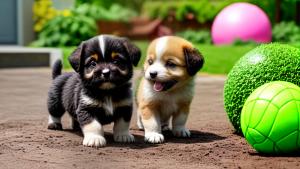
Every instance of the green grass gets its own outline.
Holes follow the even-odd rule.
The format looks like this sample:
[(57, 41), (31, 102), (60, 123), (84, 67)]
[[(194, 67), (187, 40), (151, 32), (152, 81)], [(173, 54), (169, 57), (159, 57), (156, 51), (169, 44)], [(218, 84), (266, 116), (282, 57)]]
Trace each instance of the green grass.
[[(246, 53), (255, 47), (254, 45), (229, 46), (218, 46), (208, 45), (198, 44), (200, 45), (196, 45), (196, 46), (200, 51), (203, 55), (205, 59), (205, 63), (204, 66), (201, 71), (202, 72), (210, 74), (228, 74), (228, 73), (231, 69), (237, 60), (241, 57)], [(145, 58), (147, 47), (149, 43), (148, 41), (134, 41), (135, 44), (141, 49), (142, 53), (142, 57), (139, 63), (138, 68), (142, 68)], [(66, 69), (70, 69), (71, 68), (68, 61), (68, 57), (73, 51), (76, 47), (63, 47), (62, 49), (63, 51), (64, 57), (63, 61), (65, 70)]]
[(213, 74), (228, 74), (231, 69), (237, 60), (250, 50), (256, 47), (257, 46), (252, 45), (232, 46), (222, 46), (204, 45), (200, 44), (202, 45), (196, 45), (196, 46), (202, 54), (204, 56), (205, 62), (205, 63), (201, 71), (206, 73)]
[(61, 48), (63, 52), (63, 65), (64, 69), (71, 69), (71, 66), (68, 60), (68, 58), (71, 54), (76, 48), (77, 47), (63, 47)]
[(147, 41), (134, 41), (135, 44), (141, 49), (142, 55), (138, 65), (137, 68), (142, 68), (144, 61), (146, 57), (146, 51), (149, 44), (149, 42)]

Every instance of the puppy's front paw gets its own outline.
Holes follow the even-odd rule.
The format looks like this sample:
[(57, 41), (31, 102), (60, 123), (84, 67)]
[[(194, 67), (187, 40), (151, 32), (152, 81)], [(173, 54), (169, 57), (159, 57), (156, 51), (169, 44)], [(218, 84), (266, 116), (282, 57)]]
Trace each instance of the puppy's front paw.
[(53, 130), (62, 130), (62, 124), (61, 123), (53, 122), (54, 123), (49, 123), (48, 125), (48, 129)]
[(97, 147), (102, 147), (106, 145), (106, 141), (104, 137), (100, 135), (92, 134), (86, 134), (84, 137), (83, 144), (84, 146)]
[(148, 132), (146, 133), (145, 134), (145, 141), (151, 143), (160, 143), (164, 142), (164, 136), (162, 134), (154, 132)]
[(191, 135), (190, 131), (188, 129), (184, 128), (176, 128), (172, 130), (174, 136), (179, 137), (185, 137), (183, 138), (187, 137), (190, 137)]
[(135, 140), (133, 135), (129, 134), (116, 134), (118, 135), (114, 135), (114, 141), (117, 142), (123, 142), (128, 143), (136, 141)]

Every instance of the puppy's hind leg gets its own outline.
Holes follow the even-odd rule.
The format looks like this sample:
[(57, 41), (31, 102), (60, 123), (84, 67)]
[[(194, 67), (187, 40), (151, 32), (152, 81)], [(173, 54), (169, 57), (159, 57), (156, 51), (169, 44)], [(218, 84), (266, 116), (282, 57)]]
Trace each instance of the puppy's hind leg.
[[(61, 118), (64, 113), (65, 111), (62, 109), (56, 109), (58, 110), (54, 112), (53, 110), (52, 113), (49, 111), (50, 112), (48, 122), (48, 129), (55, 130), (62, 130)], [(62, 115), (60, 115), (61, 113)]]
[(59, 98), (61, 97), (58, 97), (54, 94), (56, 93), (51, 93), (52, 91), (50, 90), (47, 104), (48, 104), (49, 117), (48, 122), (48, 129), (55, 130), (62, 130), (61, 118), (65, 112), (65, 110), (60, 99)]

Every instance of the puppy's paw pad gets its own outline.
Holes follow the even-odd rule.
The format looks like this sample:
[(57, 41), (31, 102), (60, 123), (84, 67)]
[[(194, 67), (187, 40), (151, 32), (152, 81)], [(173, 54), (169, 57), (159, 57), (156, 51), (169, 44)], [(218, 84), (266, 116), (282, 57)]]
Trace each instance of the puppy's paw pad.
[(53, 130), (62, 130), (62, 124), (60, 123), (53, 122), (55, 123), (49, 123), (48, 125), (48, 129)]
[(97, 147), (102, 147), (106, 145), (106, 141), (104, 137), (100, 135), (92, 134), (86, 134), (84, 137), (83, 144), (84, 146)]
[(145, 141), (151, 143), (160, 143), (164, 142), (164, 136), (162, 134), (154, 132), (149, 132), (145, 134)]
[(135, 141), (134, 136), (130, 134), (117, 134), (119, 135), (114, 135), (114, 141), (117, 142), (121, 142), (130, 143)]
[(177, 137), (183, 137), (184, 138), (192, 136), (191, 135), (190, 131), (188, 129), (184, 128), (179, 128), (177, 129), (173, 129), (173, 135)]

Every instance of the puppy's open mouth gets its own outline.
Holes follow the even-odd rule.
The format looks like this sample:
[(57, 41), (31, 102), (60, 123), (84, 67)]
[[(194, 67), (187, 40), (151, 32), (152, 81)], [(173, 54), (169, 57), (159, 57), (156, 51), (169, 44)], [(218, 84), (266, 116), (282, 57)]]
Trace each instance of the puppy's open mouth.
[(165, 91), (169, 89), (174, 86), (177, 82), (176, 80), (169, 80), (171, 81), (162, 82), (156, 81), (152, 82), (154, 83), (153, 85), (153, 89), (157, 92)]

